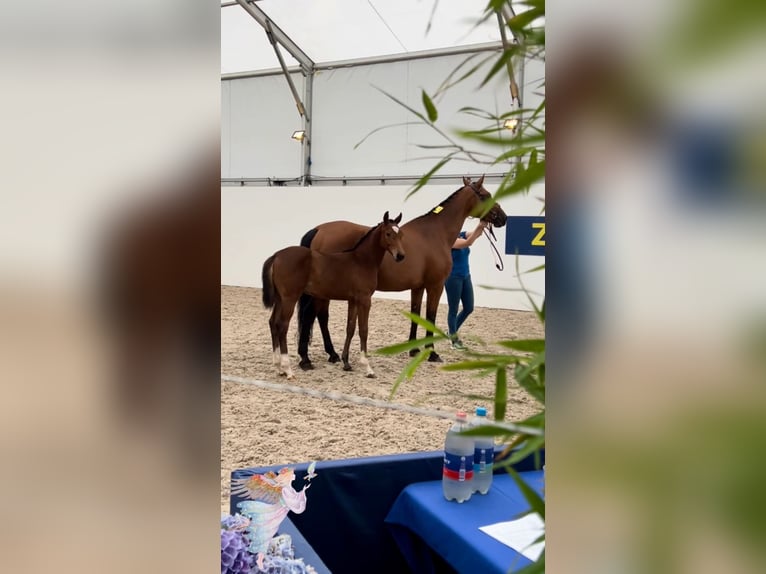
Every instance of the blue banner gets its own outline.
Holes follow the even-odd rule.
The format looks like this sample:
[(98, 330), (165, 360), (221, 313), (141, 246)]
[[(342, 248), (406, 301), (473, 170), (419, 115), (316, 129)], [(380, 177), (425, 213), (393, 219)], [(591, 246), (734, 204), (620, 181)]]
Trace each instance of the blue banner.
[(545, 220), (544, 216), (508, 216), (506, 223), (506, 240), (505, 253), (511, 255), (528, 255), (545, 256)]

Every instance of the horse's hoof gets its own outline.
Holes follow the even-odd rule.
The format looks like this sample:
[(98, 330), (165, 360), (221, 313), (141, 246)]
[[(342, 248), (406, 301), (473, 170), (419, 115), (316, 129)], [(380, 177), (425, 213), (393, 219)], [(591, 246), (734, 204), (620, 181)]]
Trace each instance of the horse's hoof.
[(416, 349), (410, 349), (409, 351), (409, 355), (410, 357), (414, 357), (419, 354), (420, 350), (421, 349), (414, 348)]
[(310, 360), (300, 361), (299, 366), (300, 368), (305, 371), (314, 369), (314, 367), (311, 361)]
[(442, 358), (435, 352), (432, 352), (428, 358), (428, 362), (435, 362), (439, 363), (443, 362)]
[(373, 373), (367, 373), (366, 376), (368, 378), (376, 378), (376, 375)]
[(351, 366), (349, 364), (345, 364), (343, 367), (343, 370), (346, 371), (351, 371), (353, 370)]
[(335, 354), (330, 355), (328, 359), (328, 362), (331, 363), (335, 363), (340, 362), (341, 358), (340, 357), (337, 353), (333, 353)]

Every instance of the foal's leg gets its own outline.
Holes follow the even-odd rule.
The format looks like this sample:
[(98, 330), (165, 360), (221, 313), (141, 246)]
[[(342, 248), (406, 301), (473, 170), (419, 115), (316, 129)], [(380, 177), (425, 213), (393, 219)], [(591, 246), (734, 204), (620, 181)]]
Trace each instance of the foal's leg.
[[(439, 302), (443, 289), (443, 283), (427, 290), (426, 319), (435, 325)], [(433, 343), (430, 343), (425, 346), (431, 349), (431, 353), (428, 359), (429, 362), (442, 362), (441, 357), (435, 352)], [(431, 331), (427, 331), (425, 336), (430, 337), (434, 334)]]
[(351, 341), (354, 335), (357, 317), (357, 307), (356, 302), (349, 301), (348, 306), (347, 326), (346, 337), (342, 354), (343, 366), (343, 370), (351, 372), (352, 368), (349, 363), (349, 350)]
[(332, 342), (328, 324), (329, 320), (329, 310), (330, 300), (315, 300), (315, 309), (322, 336), (325, 350), (328, 355), (328, 362), (333, 363), (339, 362), (340, 358), (335, 350)]
[[(424, 289), (423, 287), (411, 290), (411, 313), (420, 316)], [(410, 330), (409, 341), (415, 340), (417, 337), (417, 329), (418, 325), (412, 320)], [(419, 349), (410, 349), (409, 354), (412, 358), (419, 353)]]
[(293, 379), (294, 375), (291, 369), (287, 347), (287, 333), (295, 305), (295, 300), (290, 301), (284, 301), (281, 307), (281, 311), (279, 319), (279, 343), (281, 356), (280, 357), (280, 374), (284, 374), (287, 379)]
[(371, 378), (376, 377), (372, 368), (371, 368), (367, 352), (368, 325), (371, 300), (360, 301), (358, 315), (360, 343), (361, 355), (360, 362), (366, 369), (366, 377)]

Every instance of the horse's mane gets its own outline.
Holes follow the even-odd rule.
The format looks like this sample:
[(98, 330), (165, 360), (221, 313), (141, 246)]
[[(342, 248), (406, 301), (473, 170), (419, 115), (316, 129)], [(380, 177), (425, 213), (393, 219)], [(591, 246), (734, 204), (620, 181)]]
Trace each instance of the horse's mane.
[(378, 222), (378, 224), (368, 230), (357, 242), (354, 246), (348, 249), (344, 250), (344, 252), (350, 252), (355, 250), (382, 224)]
[(420, 216), (412, 220), (412, 221), (426, 217), (433, 213), (436, 208), (441, 206), (442, 207), (444, 206), (459, 192), (466, 186), (462, 186), (441, 202), (436, 206), (432, 208), (427, 212)]

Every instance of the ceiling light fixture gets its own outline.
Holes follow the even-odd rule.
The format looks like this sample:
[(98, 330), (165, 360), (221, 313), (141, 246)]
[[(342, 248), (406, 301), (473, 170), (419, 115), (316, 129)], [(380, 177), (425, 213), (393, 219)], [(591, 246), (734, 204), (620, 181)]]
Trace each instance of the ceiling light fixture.
[(504, 121), (503, 126), (505, 128), (511, 131), (515, 132), (517, 127), (518, 127), (519, 120), (516, 118), (509, 118)]

